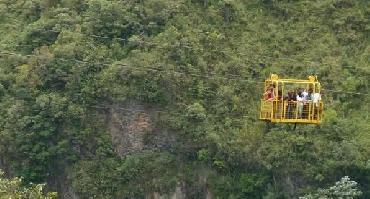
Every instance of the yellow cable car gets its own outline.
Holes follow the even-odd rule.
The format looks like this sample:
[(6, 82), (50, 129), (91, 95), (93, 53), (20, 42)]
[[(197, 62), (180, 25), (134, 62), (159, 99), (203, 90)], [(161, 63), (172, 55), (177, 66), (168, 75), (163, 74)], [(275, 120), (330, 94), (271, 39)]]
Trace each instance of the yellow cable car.
[(278, 75), (273, 74), (265, 81), (264, 92), (261, 100), (260, 115), (260, 120), (269, 121), (275, 123), (291, 123), (314, 124), (320, 124), (322, 120), (323, 107), (323, 103), (321, 99), (321, 86), (316, 76), (309, 76), (307, 80), (291, 79), (279, 79)]

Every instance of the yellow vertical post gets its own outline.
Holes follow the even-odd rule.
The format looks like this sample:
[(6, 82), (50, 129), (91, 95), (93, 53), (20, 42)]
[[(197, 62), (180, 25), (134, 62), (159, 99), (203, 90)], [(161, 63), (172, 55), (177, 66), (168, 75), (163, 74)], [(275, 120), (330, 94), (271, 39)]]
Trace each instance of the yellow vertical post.
[(285, 111), (284, 100), (284, 89), (285, 85), (286, 84), (282, 83), (281, 97), (280, 101), (281, 99), (281, 108), (280, 119), (283, 120), (284, 118), (284, 111), (285, 113), (284, 109)]
[(282, 100), (282, 104), (283, 106), (282, 107), (283, 111), (282, 120), (285, 120), (286, 112), (286, 107), (285, 109), (286, 105), (284, 100)]
[(322, 103), (318, 102), (317, 107), (315, 111), (316, 111), (317, 119), (316, 117), (317, 121), (318, 123), (321, 119), (321, 110), (320, 112), (321, 107), (321, 104)]
[[(320, 112), (320, 102), (317, 103), (319, 104), (316, 104), (315, 103), (314, 110), (315, 111), (318, 113), (313, 112), (315, 113), (313, 114), (316, 114), (316, 123), (317, 122), (319, 121), (320, 115), (319, 116)], [(320, 87), (319, 83), (316, 83), (315, 86), (314, 93), (320, 93)], [(316, 105), (318, 106), (316, 108)]]
[(321, 107), (320, 102), (318, 102), (317, 111), (316, 115), (317, 113), (317, 119), (316, 117), (317, 122), (320, 121), (320, 109), (321, 109), (320, 105)]
[(261, 99), (260, 108), (260, 119), (264, 118), (263, 117), (262, 115), (263, 109), (263, 102)]
[(271, 84), (274, 86), (275, 84), (275, 88), (273, 94), (274, 94), (274, 98), (271, 103), (272, 107), (271, 118), (272, 121), (275, 117), (275, 112), (277, 111), (275, 111), (277, 103), (276, 96), (277, 96), (278, 84), (278, 76), (275, 74), (271, 74), (269, 79)]
[(276, 86), (275, 85), (276, 88), (274, 90), (274, 94), (275, 100), (277, 98), (278, 94), (279, 85), (278, 82), (274, 81), (274, 82)]
[(277, 119), (278, 109), (278, 94), (279, 86), (279, 82), (275, 81), (275, 84), (276, 86), (274, 90), (274, 97), (273, 102), (274, 100), (273, 107), (274, 112), (273, 117), (275, 119)]
[(299, 118), (298, 117), (298, 101), (296, 101), (295, 104), (295, 119)]
[[(314, 120), (315, 118), (315, 114), (316, 104), (313, 103), (313, 100), (312, 102), (312, 120)], [(317, 121), (317, 116), (316, 118)]]
[(312, 105), (311, 107), (312, 102), (309, 102), (308, 105), (308, 119), (311, 120), (312, 120), (312, 116), (311, 113), (312, 113), (311, 110)]
[(271, 106), (271, 112), (270, 119), (273, 120), (274, 110), (274, 100), (272, 100), (271, 102), (270, 100)]

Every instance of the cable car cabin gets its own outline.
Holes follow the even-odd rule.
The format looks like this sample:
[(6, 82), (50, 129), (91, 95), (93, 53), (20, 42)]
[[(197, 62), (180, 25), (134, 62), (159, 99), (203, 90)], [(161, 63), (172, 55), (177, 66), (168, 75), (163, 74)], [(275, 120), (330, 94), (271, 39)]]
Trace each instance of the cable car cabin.
[(322, 119), (323, 105), (321, 98), (321, 87), (319, 82), (315, 76), (309, 76), (307, 80), (289, 79), (279, 79), (278, 75), (273, 74), (265, 81), (263, 98), (261, 100), (260, 120), (269, 121), (275, 123), (292, 123), (315, 124), (320, 124)]

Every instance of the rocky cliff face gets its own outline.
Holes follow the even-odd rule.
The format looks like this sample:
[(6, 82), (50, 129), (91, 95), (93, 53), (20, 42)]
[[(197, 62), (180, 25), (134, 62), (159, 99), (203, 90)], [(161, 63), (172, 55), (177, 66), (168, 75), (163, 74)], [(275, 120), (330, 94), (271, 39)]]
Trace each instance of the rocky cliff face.
[[(175, 137), (169, 132), (156, 125), (160, 117), (161, 111), (151, 108), (145, 107), (145, 105), (134, 103), (129, 103), (125, 104), (116, 104), (110, 107), (106, 112), (106, 120), (107, 128), (111, 136), (112, 142), (116, 152), (121, 158), (129, 154), (139, 153), (144, 150), (168, 150), (175, 142)], [(186, 184), (183, 182), (178, 182), (174, 192), (163, 195), (155, 192), (147, 194), (146, 199), (162, 199), (166, 198), (177, 199), (186, 199)], [(206, 177), (201, 177), (204, 185), (206, 199), (213, 199), (211, 192), (206, 185)]]
[(152, 130), (152, 126), (151, 119), (149, 115), (143, 112), (130, 111), (126, 111), (118, 108), (111, 108), (109, 112), (108, 119), (108, 130), (111, 136), (112, 142), (116, 152), (121, 158), (128, 154), (132, 153), (139, 152), (144, 149), (144, 135)]
[(71, 180), (73, 180), (69, 178), (66, 172), (65, 172), (57, 177), (54, 177), (47, 180), (47, 183), (48, 187), (52, 187), (54, 189), (50, 191), (57, 191), (58, 195), (59, 198), (62, 199), (80, 199), (80, 198), (75, 192), (71, 184)]
[[(99, 115), (103, 115), (103, 119), (105, 119), (105, 127), (110, 135), (112, 144), (117, 155), (122, 158), (128, 155), (139, 153), (145, 150), (169, 150), (176, 140), (172, 133), (167, 131), (164, 128), (158, 125), (162, 112), (153, 108), (149, 108), (142, 104), (132, 102), (123, 104), (104, 105), (97, 107), (99, 110)], [(75, 192), (71, 184), (71, 179), (68, 178), (68, 174), (67, 174), (59, 179), (54, 179), (50, 181), (50, 185), (58, 190), (59, 197), (63, 199), (76, 199), (80, 198)], [(174, 191), (164, 195), (156, 192), (146, 193), (146, 199), (187, 199), (187, 186), (185, 182), (181, 182), (179, 181)], [(206, 176), (200, 176), (198, 180), (202, 181), (199, 184), (204, 187), (204, 198), (209, 199), (213, 198), (210, 190), (208, 189)]]
[(4, 158), (5, 157), (0, 157), (0, 170), (2, 170), (8, 178), (8, 175), (9, 177), (11, 173), (10, 168), (8, 164)]
[(134, 153), (137, 153), (145, 149), (154, 150), (169, 148), (174, 141), (174, 137), (156, 126), (155, 121), (159, 116), (160, 111), (146, 107), (143, 105), (135, 103), (129, 103), (122, 105), (112, 105), (106, 113), (106, 121), (108, 132), (110, 133), (113, 145), (117, 154), (121, 157)]

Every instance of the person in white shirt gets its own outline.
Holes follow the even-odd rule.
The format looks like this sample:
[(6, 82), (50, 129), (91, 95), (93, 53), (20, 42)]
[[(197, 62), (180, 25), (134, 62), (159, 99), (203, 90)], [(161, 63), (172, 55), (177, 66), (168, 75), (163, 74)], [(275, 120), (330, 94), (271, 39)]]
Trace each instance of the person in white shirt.
[(307, 99), (308, 97), (308, 93), (305, 88), (302, 93), (304, 101), (305, 101), (309, 100)]
[(302, 113), (301, 118), (308, 118), (308, 108), (309, 108), (307, 104), (307, 101), (308, 103), (311, 99), (309, 98), (311, 97), (310, 94), (311, 94), (309, 89), (309, 92), (308, 93), (306, 89), (303, 89), (302, 94), (303, 98), (303, 102)]
[(312, 100), (316, 107), (320, 106), (319, 105), (320, 100), (321, 102), (321, 94), (319, 93), (314, 93), (313, 95), (313, 99)]
[(298, 114), (298, 118), (296, 119), (301, 118), (302, 118), (302, 117), (303, 108), (305, 100), (302, 92), (298, 92), (297, 97)]
[(314, 93), (312, 99), (312, 101), (314, 105), (314, 118), (317, 118), (317, 116), (320, 111), (320, 105), (321, 97), (321, 93)]

